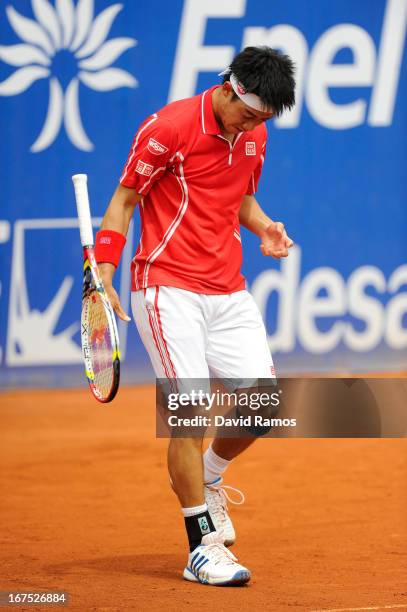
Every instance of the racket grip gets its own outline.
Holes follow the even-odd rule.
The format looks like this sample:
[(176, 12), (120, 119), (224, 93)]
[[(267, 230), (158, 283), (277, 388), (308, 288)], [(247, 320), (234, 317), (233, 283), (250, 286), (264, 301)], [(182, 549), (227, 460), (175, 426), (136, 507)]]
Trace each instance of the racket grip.
[(72, 176), (72, 180), (74, 185), (75, 194), (78, 216), (81, 241), (82, 246), (93, 246), (94, 242), (89, 200), (87, 185), (87, 174), (77, 174)]

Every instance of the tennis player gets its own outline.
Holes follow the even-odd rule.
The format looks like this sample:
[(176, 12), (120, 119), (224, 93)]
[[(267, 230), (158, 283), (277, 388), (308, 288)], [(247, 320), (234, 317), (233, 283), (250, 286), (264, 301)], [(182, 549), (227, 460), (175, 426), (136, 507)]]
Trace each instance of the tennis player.
[[(123, 320), (129, 320), (111, 283), (125, 243), (130, 220), (138, 202), (141, 219), (141, 239), (131, 266), (133, 317), (158, 379), (209, 379), (211, 374), (224, 379), (269, 379), (274, 377), (274, 368), (261, 315), (245, 285), (241, 271), (242, 255), (240, 225), (257, 234), (263, 256), (287, 257), (292, 243), (282, 223), (274, 221), (260, 208), (255, 196), (266, 152), (267, 122), (295, 104), (295, 87), (293, 63), (289, 57), (267, 47), (246, 47), (223, 73), (223, 82), (194, 97), (174, 102), (146, 118), (137, 132), (119, 184), (108, 207), (96, 239), (96, 256), (106, 291), (117, 314)], [(235, 542), (235, 533), (227, 508), (223, 474), (230, 462), (250, 445), (256, 437), (237, 439), (216, 438), (202, 457), (202, 440), (194, 438), (172, 438), (169, 445), (168, 465), (171, 481), (182, 508), (190, 549), (184, 579), (211, 585), (235, 585), (247, 583), (251, 574), (227, 548)]]

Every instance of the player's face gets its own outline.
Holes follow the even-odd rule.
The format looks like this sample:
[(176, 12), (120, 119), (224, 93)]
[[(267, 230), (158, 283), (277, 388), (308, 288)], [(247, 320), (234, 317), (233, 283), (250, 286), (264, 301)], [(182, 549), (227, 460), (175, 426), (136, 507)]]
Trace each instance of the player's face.
[(252, 130), (263, 122), (273, 117), (274, 112), (265, 113), (254, 109), (246, 105), (240, 98), (236, 97), (229, 83), (225, 83), (222, 88), (222, 102), (224, 103), (219, 105), (219, 119), (225, 132), (229, 134), (235, 134)]

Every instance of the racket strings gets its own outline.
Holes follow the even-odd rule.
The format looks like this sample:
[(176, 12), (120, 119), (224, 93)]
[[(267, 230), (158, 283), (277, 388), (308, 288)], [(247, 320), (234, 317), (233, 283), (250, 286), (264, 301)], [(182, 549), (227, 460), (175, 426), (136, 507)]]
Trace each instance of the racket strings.
[(88, 331), (89, 335), (90, 355), (94, 377), (94, 384), (104, 398), (108, 396), (112, 388), (114, 376), (113, 365), (113, 344), (103, 303), (98, 293), (95, 290), (89, 297), (90, 302), (89, 307), (89, 324)]

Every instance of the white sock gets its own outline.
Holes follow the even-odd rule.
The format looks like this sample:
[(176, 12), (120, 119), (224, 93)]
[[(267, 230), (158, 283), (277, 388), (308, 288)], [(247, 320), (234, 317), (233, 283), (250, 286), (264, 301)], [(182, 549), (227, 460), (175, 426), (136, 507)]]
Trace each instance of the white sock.
[(205, 503), (199, 506), (185, 508), (181, 508), (184, 517), (189, 517), (204, 513), (208, 510), (207, 504)]
[(204, 466), (204, 482), (209, 483), (213, 482), (223, 474), (228, 466), (232, 460), (227, 460), (220, 457), (214, 452), (211, 444), (204, 454), (203, 458)]

